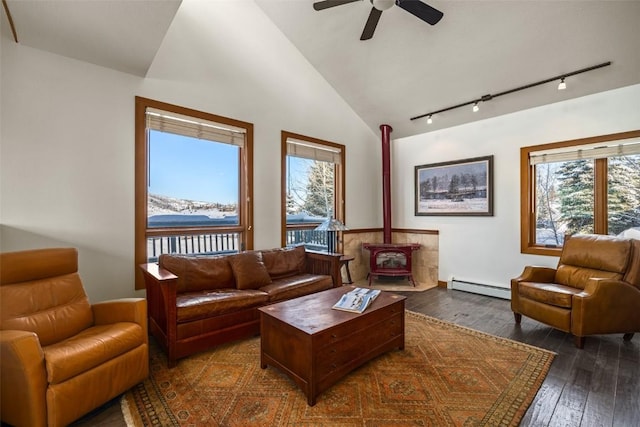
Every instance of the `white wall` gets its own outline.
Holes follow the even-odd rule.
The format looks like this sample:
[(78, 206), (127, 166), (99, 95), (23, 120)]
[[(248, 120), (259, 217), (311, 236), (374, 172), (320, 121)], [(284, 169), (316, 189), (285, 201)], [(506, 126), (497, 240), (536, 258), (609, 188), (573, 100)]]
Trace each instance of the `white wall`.
[[(556, 266), (558, 258), (520, 254), (520, 182), (519, 151), (521, 147), (640, 129), (640, 85), (623, 88), (433, 132), (395, 140), (392, 145), (393, 226), (401, 228), (434, 229), (440, 231), (439, 280), (447, 281), (452, 277), (507, 287), (510, 279), (519, 275), (525, 265)], [(494, 155), (494, 217), (438, 217), (414, 216), (414, 166), (482, 156)]]
[(80, 250), (80, 270), (91, 301), (144, 294), (134, 291), (134, 96), (142, 96), (254, 123), (255, 165), (254, 178), (255, 248), (280, 246), (280, 130), (286, 130), (345, 144), (347, 157), (346, 222), (352, 227), (373, 227), (381, 223), (380, 197), (377, 186), (379, 173), (371, 164), (380, 165), (378, 138), (317, 73), (253, 2), (183, 2), (146, 78), (141, 78), (55, 55), (13, 43), (3, 30), (1, 59), (0, 220), (0, 251), (57, 246), (74, 246)]

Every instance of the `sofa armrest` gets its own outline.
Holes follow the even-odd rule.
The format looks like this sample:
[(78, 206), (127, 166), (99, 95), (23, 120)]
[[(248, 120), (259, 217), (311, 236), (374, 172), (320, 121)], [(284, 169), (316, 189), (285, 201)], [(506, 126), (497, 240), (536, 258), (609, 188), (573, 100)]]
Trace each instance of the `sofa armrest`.
[(335, 253), (328, 253), (306, 250), (306, 272), (312, 274), (316, 274), (331, 275), (333, 282), (333, 287), (338, 287), (342, 286), (341, 266), (340, 259), (342, 255)]
[(514, 313), (521, 313), (519, 294), (519, 282), (526, 282), (551, 283), (555, 280), (556, 269), (546, 267), (526, 266), (520, 276), (511, 279), (511, 303), (510, 301), (511, 308)]
[(525, 281), (528, 282), (551, 283), (555, 280), (556, 269), (545, 267), (530, 266), (526, 266), (524, 270), (521, 275), (511, 280), (512, 288), (516, 283)]
[(12, 425), (44, 426), (47, 422), (46, 395), (48, 384), (43, 350), (35, 333), (26, 331), (8, 330), (1, 330), (0, 335), (0, 375), (1, 379), (0, 404), (2, 411), (2, 420)]
[(110, 324), (120, 322), (131, 322), (139, 324), (142, 328), (146, 338), (147, 334), (147, 301), (143, 298), (123, 298), (119, 299), (99, 302), (92, 305), (94, 317), (94, 321), (96, 325)]
[(630, 284), (620, 280), (591, 278), (587, 282), (583, 291), (573, 296), (572, 303), (572, 334), (579, 336), (617, 332), (640, 332), (640, 293), (640, 289)]

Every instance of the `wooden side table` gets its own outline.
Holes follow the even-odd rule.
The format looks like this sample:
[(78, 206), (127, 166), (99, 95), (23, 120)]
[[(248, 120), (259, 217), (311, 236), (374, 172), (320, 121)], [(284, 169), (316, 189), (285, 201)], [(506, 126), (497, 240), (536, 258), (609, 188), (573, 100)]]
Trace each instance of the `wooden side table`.
[(341, 266), (345, 266), (348, 281), (344, 283), (348, 284), (352, 284), (353, 282), (351, 278), (349, 267), (349, 262), (353, 260), (354, 260), (355, 257), (351, 255), (343, 255), (340, 259)]

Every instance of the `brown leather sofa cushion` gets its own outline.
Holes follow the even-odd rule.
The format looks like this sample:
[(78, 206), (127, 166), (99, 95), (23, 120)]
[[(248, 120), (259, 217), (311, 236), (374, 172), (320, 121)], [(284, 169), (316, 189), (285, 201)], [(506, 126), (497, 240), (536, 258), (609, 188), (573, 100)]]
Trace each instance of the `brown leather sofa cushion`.
[(235, 288), (235, 281), (234, 274), (227, 256), (196, 257), (192, 256), (170, 255), (164, 254), (159, 257), (159, 266), (173, 273), (178, 276), (177, 289), (177, 293), (194, 292), (205, 290), (231, 288)]
[(145, 343), (146, 339), (143, 329), (138, 324), (121, 322), (107, 325), (102, 325), (89, 328), (67, 340), (43, 348), (47, 369), (48, 380), (49, 384), (56, 384), (61, 383), (75, 376), (105, 363)]
[(300, 274), (305, 271), (306, 256), (305, 247), (301, 245), (296, 247), (280, 248), (262, 251), (262, 259), (270, 277), (274, 280)]
[(333, 288), (333, 282), (330, 276), (307, 274), (302, 274), (274, 280), (270, 285), (259, 288), (268, 294), (270, 303), (286, 300), (306, 295), (328, 289)]
[(233, 255), (228, 257), (235, 278), (236, 288), (240, 290), (251, 289), (257, 289), (271, 283), (271, 279), (267, 270), (263, 262), (261, 253), (257, 251), (249, 251)]
[(78, 273), (73, 273), (55, 277), (9, 285), (0, 286), (0, 324), (2, 329), (12, 329), (35, 332), (38, 336), (42, 346), (50, 345), (66, 339), (93, 325), (93, 314)]
[(610, 236), (598, 235), (581, 235), (580, 238), (574, 238), (568, 237), (565, 241), (562, 253), (559, 261), (559, 265), (569, 265), (591, 269), (618, 273), (622, 275), (626, 271), (630, 257), (631, 249), (631, 242), (626, 239), (617, 239)]
[(177, 310), (177, 321), (180, 323), (188, 322), (238, 311), (249, 308), (264, 305), (268, 300), (268, 295), (264, 292), (257, 290), (222, 289), (220, 290), (205, 291), (178, 295), (176, 300)]
[(640, 240), (636, 239), (632, 239), (632, 255), (630, 261), (629, 267), (625, 275), (623, 280), (635, 286), (640, 289)]
[(573, 287), (547, 283), (525, 282), (521, 282), (518, 286), (519, 297), (528, 299), (546, 304), (552, 305), (557, 307), (568, 308), (572, 308), (572, 296), (581, 290)]
[(622, 279), (622, 274), (614, 272), (578, 267), (570, 265), (560, 265), (556, 272), (555, 281), (559, 284), (568, 286), (580, 289), (584, 289), (589, 279), (593, 278), (610, 279), (618, 280)]

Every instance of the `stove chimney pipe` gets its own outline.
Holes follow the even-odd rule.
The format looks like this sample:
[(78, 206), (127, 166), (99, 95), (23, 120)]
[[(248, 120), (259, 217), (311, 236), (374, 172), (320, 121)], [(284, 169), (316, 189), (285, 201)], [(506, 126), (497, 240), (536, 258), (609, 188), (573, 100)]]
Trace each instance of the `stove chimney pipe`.
[(390, 187), (391, 181), (390, 172), (390, 134), (392, 130), (391, 125), (383, 124), (379, 126), (382, 133), (382, 153), (383, 195), (383, 243), (387, 244), (391, 244), (391, 191)]

